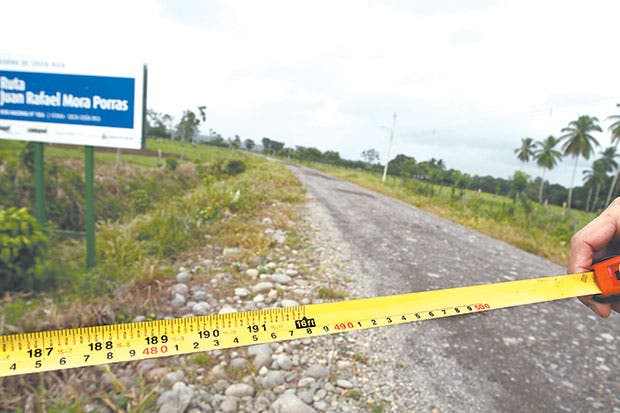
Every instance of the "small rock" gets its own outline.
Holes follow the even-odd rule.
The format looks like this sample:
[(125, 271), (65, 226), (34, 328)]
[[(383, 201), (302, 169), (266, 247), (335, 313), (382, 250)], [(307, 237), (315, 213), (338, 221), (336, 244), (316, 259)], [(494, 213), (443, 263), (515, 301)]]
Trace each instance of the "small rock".
[(283, 299), (281, 302), (281, 306), (284, 307), (290, 307), (299, 306), (299, 304), (297, 301), (290, 299)]
[(140, 362), (139, 362), (137, 366), (137, 370), (139, 374), (143, 375), (147, 373), (149, 371), (156, 367), (156, 361), (154, 360), (144, 360)]
[(287, 370), (287, 371), (292, 369), (292, 362), (289, 356), (285, 354), (281, 354), (276, 357), (277, 365), (278, 363), (279, 368), (283, 370)]
[(306, 375), (313, 378), (318, 379), (324, 378), (328, 376), (329, 374), (329, 370), (325, 367), (321, 365), (316, 364), (311, 366), (306, 370)]
[(179, 370), (175, 371), (173, 371), (167, 374), (166, 374), (164, 378), (166, 382), (173, 384), (178, 382), (182, 382), (183, 379), (184, 381), (184, 375), (183, 371)]
[(226, 388), (225, 393), (226, 396), (232, 396), (241, 398), (247, 396), (253, 396), (255, 392), (255, 388), (253, 386), (243, 383), (236, 383), (231, 385)]
[(271, 281), (278, 283), (283, 284), (289, 283), (292, 279), (290, 276), (280, 273), (275, 273), (277, 274), (272, 274), (270, 277)]
[(278, 370), (274, 371), (270, 371), (264, 378), (263, 382), (263, 386), (269, 389), (274, 389), (275, 387), (280, 385), (284, 383), (284, 373), (281, 371)]
[(248, 348), (248, 354), (256, 356), (254, 357), (253, 364), (256, 369), (260, 369), (261, 367), (269, 365), (271, 361), (272, 355), (272, 350), (269, 344), (261, 344), (259, 345), (252, 346)]
[(286, 241), (286, 236), (282, 231), (278, 230), (272, 235), (272, 238), (276, 243), (280, 244), (284, 244)]
[(259, 275), (259, 271), (256, 269), (248, 269), (245, 274), (254, 279), (256, 279)]
[(202, 301), (197, 303), (192, 306), (192, 312), (195, 314), (200, 315), (204, 315), (208, 314), (210, 309), (210, 305), (206, 302)]
[(312, 377), (307, 377), (300, 379), (298, 383), (298, 387), (302, 387), (311, 386), (314, 382), (315, 384), (316, 379)]
[(248, 364), (248, 360), (243, 358), (239, 358), (241, 357), (231, 360), (230, 365), (231, 368), (236, 369), (242, 369), (246, 368)]
[(173, 297), (176, 294), (187, 295), (189, 291), (189, 287), (185, 284), (183, 283), (179, 283), (173, 285), (170, 290)]
[(193, 396), (193, 392), (184, 382), (178, 382), (173, 385), (172, 389), (163, 393), (158, 400), (158, 404), (161, 405), (158, 413), (172, 413), (183, 412), (188, 406)]
[(343, 379), (340, 379), (336, 381), (336, 386), (346, 389), (349, 389), (353, 387), (353, 384), (347, 380)]
[(240, 253), (240, 249), (236, 247), (232, 248), (224, 248), (224, 249), (222, 253), (225, 257), (226, 256), (236, 255)]
[(224, 413), (234, 413), (238, 411), (238, 405), (237, 398), (235, 397), (226, 397), (220, 406), (221, 411)]
[(193, 292), (192, 295), (195, 300), (201, 301), (205, 301), (208, 298), (209, 294), (202, 290), (197, 290)]
[(189, 281), (192, 277), (191, 273), (188, 271), (180, 271), (176, 276), (176, 281), (180, 283), (185, 283)]
[(186, 299), (184, 295), (179, 294), (175, 294), (173, 299), (170, 302), (171, 306), (175, 308), (177, 307), (181, 307), (185, 305)]
[(237, 309), (228, 304), (225, 304), (220, 310), (218, 313), (221, 314), (226, 314), (233, 313), (237, 312)]
[(303, 401), (308, 404), (309, 404), (313, 403), (314, 399), (313, 395), (314, 395), (313, 391), (308, 389), (298, 392), (298, 397)]
[(324, 399), (327, 394), (327, 391), (324, 389), (320, 389), (316, 391), (313, 397), (314, 401), (318, 401)]
[(273, 287), (273, 283), (269, 282), (261, 282), (251, 287), (252, 291), (256, 293), (262, 292), (266, 292), (272, 289)]
[(224, 366), (220, 364), (219, 364), (214, 367), (213, 367), (209, 373), (209, 378), (216, 379), (226, 379), (227, 375), (226, 370)]
[(248, 289), (244, 288), (235, 288), (234, 291), (234, 295), (241, 298), (246, 297), (249, 295), (250, 295), (250, 291)]
[(305, 403), (300, 398), (293, 394), (288, 393), (284, 393), (272, 404), (272, 408), (274, 412), (279, 413), (313, 413), (316, 411), (314, 409)]

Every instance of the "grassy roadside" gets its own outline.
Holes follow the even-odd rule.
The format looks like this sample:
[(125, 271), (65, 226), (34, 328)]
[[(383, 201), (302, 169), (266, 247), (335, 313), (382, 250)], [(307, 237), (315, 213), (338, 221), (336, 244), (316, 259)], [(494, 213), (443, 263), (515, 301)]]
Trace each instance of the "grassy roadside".
[[(173, 170), (164, 165), (158, 167), (156, 158), (121, 155), (122, 168), (115, 172), (116, 154), (96, 153), (96, 187), (106, 183), (106, 191), (116, 188), (110, 183), (120, 173), (142, 179), (190, 179), (191, 185), (179, 185), (180, 190), (167, 197), (148, 198), (139, 212), (131, 205), (137, 199), (127, 198), (127, 213), (116, 219), (99, 220), (97, 224), (97, 266), (89, 271), (84, 269), (84, 244), (81, 238), (55, 240), (49, 261), (58, 277), (55, 289), (36, 293), (5, 293), (0, 302), (0, 334), (46, 330), (132, 321), (137, 316), (159, 318), (169, 315), (169, 287), (180, 267), (208, 259), (215, 263), (212, 268), (204, 267), (205, 277), (213, 277), (217, 271), (229, 271), (233, 277), (241, 276), (240, 269), (219, 266), (228, 259), (222, 251), (235, 249), (234, 262), (252, 262), (270, 255), (275, 242), (265, 228), (277, 228), (287, 232), (287, 244), (297, 242), (292, 222), (297, 219), (298, 205), (304, 198), (304, 191), (300, 183), (282, 164), (244, 153), (205, 146), (153, 141), (148, 146), (176, 156), (178, 163)], [(0, 379), (0, 411), (21, 411), (27, 399), (39, 411), (84, 411), (87, 404), (99, 400), (118, 411), (154, 411), (158, 393), (154, 391), (154, 384), (143, 383), (143, 376), (132, 388), (117, 384), (125, 365), (121, 364), (97, 369), (73, 370)], [(79, 170), (81, 165), (75, 161), (84, 155), (82, 149), (46, 148), (46, 158), (60, 160)], [(209, 357), (183, 358), (182, 363), (198, 363), (203, 369), (214, 362)], [(214, 294), (232, 294), (220, 287)]]
[[(96, 236), (97, 266), (88, 272), (84, 267), (85, 255), (84, 239), (80, 237), (54, 236), (46, 270), (53, 275), (53, 283), (41, 293), (6, 293), (0, 303), (3, 316), (0, 322), (0, 334), (41, 330), (43, 321), (46, 329), (124, 321), (145, 310), (115, 295), (119, 290), (140, 292), (146, 287), (171, 276), (176, 262), (184, 256), (208, 243), (223, 248), (241, 248), (256, 255), (264, 255), (273, 240), (264, 235), (260, 219), (264, 218), (267, 210), (275, 212), (274, 220), (289, 220), (292, 206), (303, 199), (303, 190), (299, 182), (281, 164), (244, 153), (205, 146), (153, 140), (148, 142), (149, 148), (177, 156), (178, 164), (173, 170), (158, 163), (157, 157), (134, 155), (121, 155), (122, 168), (115, 170), (116, 153), (96, 153), (96, 191), (119, 192), (137, 180), (148, 185), (131, 191), (120, 207), (128, 212), (115, 219), (98, 219)], [(79, 171), (82, 165), (76, 160), (83, 156), (83, 149), (48, 147), (45, 154), (47, 161), (60, 161)], [(174, 192), (160, 190), (168, 181), (180, 183)], [(245, 167), (244, 171), (229, 172), (230, 164)], [(99, 313), (89, 310), (89, 306), (107, 309)], [(60, 314), (80, 315), (72, 318)], [(20, 150), (18, 144), (12, 150)]]
[(388, 176), (385, 183), (381, 181), (381, 175), (365, 171), (348, 169), (319, 163), (304, 163), (304, 165), (339, 178), (344, 179), (369, 189), (395, 198), (424, 210), (475, 230), (562, 265), (566, 265), (571, 235), (593, 219), (597, 214), (578, 211), (566, 211), (559, 207), (551, 205), (545, 206), (529, 201), (514, 200), (507, 197), (454, 188), (444, 187), (411, 179)]

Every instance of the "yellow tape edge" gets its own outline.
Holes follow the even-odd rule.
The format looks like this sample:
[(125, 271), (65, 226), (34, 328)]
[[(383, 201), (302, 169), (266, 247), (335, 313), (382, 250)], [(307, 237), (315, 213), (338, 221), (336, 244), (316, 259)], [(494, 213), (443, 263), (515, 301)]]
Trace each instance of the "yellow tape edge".
[(70, 329), (0, 336), (0, 377), (147, 359), (280, 341), (290, 340), (458, 315), (600, 293), (592, 272), (504, 282), (421, 292), (341, 301), (293, 307), (266, 309), (235, 313)]

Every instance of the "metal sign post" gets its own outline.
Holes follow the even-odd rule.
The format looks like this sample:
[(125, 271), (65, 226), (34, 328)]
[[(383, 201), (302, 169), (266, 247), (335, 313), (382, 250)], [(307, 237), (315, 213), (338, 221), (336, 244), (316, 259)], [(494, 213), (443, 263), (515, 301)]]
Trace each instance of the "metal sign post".
[(95, 256), (95, 228), (94, 195), (94, 148), (91, 146), (85, 146), (85, 218), (86, 240), (86, 248), (87, 252), (86, 265), (89, 269), (95, 266), (96, 261)]
[(44, 144), (40, 142), (34, 142), (34, 173), (35, 195), (35, 212), (36, 218), (40, 226), (43, 227), (46, 225), (45, 202), (44, 173)]

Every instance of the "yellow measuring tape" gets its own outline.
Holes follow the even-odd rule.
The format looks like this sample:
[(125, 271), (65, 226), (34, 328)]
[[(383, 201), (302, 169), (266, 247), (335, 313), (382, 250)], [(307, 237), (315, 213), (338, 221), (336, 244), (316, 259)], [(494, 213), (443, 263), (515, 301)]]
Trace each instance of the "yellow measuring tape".
[(593, 272), (574, 274), (439, 290), (291, 307), (163, 320), (0, 336), (0, 376), (7, 376), (146, 359), (311, 337), (423, 320), (462, 315), (520, 305), (601, 293)]

